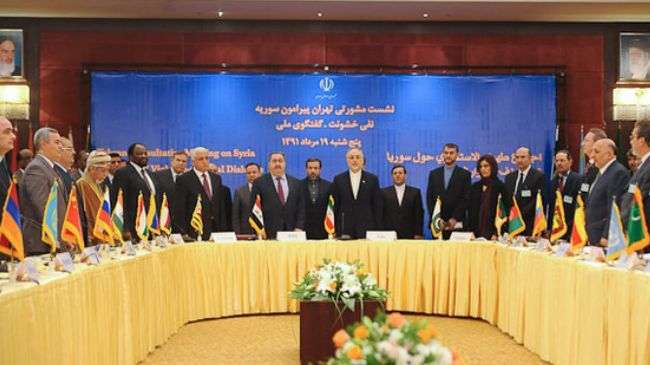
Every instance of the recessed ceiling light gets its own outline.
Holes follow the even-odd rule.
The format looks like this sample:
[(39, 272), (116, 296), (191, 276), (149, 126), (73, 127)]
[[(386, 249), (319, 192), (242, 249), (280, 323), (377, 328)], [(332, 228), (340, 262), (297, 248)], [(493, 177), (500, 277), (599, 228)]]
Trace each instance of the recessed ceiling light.
[(323, 13), (322, 12), (318, 12), (317, 15), (318, 17), (322, 17), (323, 15)]
[(218, 17), (222, 17), (224, 14), (224, 12), (222, 11), (218, 11), (217, 14)]
[(428, 13), (424, 13), (421, 15), (425, 18), (428, 18), (429, 16), (429, 14)]

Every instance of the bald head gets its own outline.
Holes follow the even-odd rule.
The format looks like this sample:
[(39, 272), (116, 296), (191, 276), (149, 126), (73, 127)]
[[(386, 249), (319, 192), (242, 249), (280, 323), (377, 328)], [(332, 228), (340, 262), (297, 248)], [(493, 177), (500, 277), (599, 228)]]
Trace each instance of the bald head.
[(593, 153), (592, 153), (595, 165), (600, 169), (606, 165), (615, 158), (617, 149), (614, 141), (608, 138), (604, 138), (594, 142), (593, 147)]
[(532, 161), (532, 156), (530, 150), (526, 147), (521, 147), (516, 150), (515, 155), (515, 163), (520, 171), (524, 171), (531, 165)]
[(13, 126), (9, 120), (5, 116), (0, 116), (0, 155), (4, 156), (8, 152), (13, 149), (16, 137), (13, 130)]

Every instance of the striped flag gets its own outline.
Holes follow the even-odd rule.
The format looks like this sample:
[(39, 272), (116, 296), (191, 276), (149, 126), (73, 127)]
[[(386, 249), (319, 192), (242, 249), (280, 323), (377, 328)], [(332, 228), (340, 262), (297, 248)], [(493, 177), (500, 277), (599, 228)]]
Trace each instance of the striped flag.
[(441, 208), (441, 200), (439, 196), (436, 199), (436, 200), (432, 214), (430, 226), (431, 231), (434, 238), (439, 239), (442, 234), (442, 229)]
[(77, 192), (76, 185), (73, 185), (70, 194), (61, 233), (61, 241), (63, 241), (72, 244), (78, 248), (80, 253), (84, 250), (85, 245), (81, 223), (81, 219), (78, 206)]
[(566, 234), (567, 230), (564, 207), (562, 197), (562, 195), (559, 190), (556, 190), (556, 194), (552, 226), (550, 238), (551, 242), (553, 242), (561, 238)]
[(198, 234), (200, 237), (203, 233), (202, 210), (201, 199), (201, 195), (199, 194), (197, 198), (197, 200), (193, 213), (192, 213), (190, 225)]
[(16, 258), (21, 261), (24, 260), (24, 251), (23, 238), (21, 230), (21, 220), (17, 190), (14, 182), (12, 181), (9, 186), (6, 199), (4, 205), (2, 216), (2, 221), (0, 225), (0, 252), (12, 257)]
[(142, 240), (147, 241), (149, 235), (147, 223), (147, 218), (142, 192), (140, 191), (138, 196), (136, 217), (135, 224), (135, 230), (138, 237)]
[(545, 214), (540, 191), (538, 191), (537, 194), (536, 199), (535, 214), (533, 228), (532, 232), (532, 236), (536, 237), (540, 237), (547, 228), (547, 222)]
[(160, 234), (158, 217), (156, 207), (155, 195), (151, 192), (149, 202), (149, 207), (147, 213), (147, 225), (152, 236), (155, 236)]
[(57, 214), (58, 196), (58, 182), (55, 181), (52, 185), (44, 209), (41, 240), (46, 244), (50, 245), (52, 254), (56, 251), (59, 234), (58, 233), (58, 218)]
[(506, 223), (508, 218), (504, 204), (501, 193), (500, 195), (499, 193), (498, 197), (495, 215), (495, 227), (497, 231), (498, 236), (502, 236), (502, 228), (505, 223)]
[(262, 235), (265, 231), (263, 214), (261, 200), (260, 196), (256, 194), (255, 202), (252, 208), (249, 218), (249, 223), (254, 230), (255, 230), (258, 235)]
[(112, 223), (113, 233), (115, 240), (123, 243), (124, 216), (123, 199), (123, 192), (120, 188), (112, 213), (111, 218)]
[(608, 260), (614, 260), (624, 253), (627, 246), (627, 242), (624, 235), (620, 215), (619, 209), (615, 201), (613, 201), (609, 221), (608, 244), (606, 258)]
[(645, 248), (650, 242), (650, 238), (647, 227), (642, 195), (638, 186), (634, 186), (634, 189), (627, 226), (627, 233), (629, 242), (629, 246), (627, 248), (627, 252), (630, 253)]
[(160, 228), (159, 226), (160, 231), (166, 235), (171, 235), (171, 221), (169, 208), (166, 193), (163, 193), (163, 198), (161, 206), (160, 217)]
[(324, 228), (328, 235), (333, 236), (335, 233), (335, 226), (334, 203), (334, 199), (332, 195), (329, 195), (324, 223)]
[(515, 198), (513, 196), (513, 205), (510, 210), (509, 219), (509, 237), (513, 238), (525, 231), (526, 225), (519, 208)]
[(571, 247), (572, 252), (577, 253), (580, 249), (586, 245), (588, 238), (586, 231), (585, 214), (584, 202), (583, 201), (581, 195), (578, 194), (576, 198), (576, 208), (574, 213), (574, 217), (573, 226), (570, 239)]
[(93, 236), (97, 237), (102, 242), (111, 244), (114, 244), (114, 231), (112, 222), (111, 218), (110, 199), (108, 189), (105, 189), (102, 204), (96, 215), (95, 222), (93, 229)]

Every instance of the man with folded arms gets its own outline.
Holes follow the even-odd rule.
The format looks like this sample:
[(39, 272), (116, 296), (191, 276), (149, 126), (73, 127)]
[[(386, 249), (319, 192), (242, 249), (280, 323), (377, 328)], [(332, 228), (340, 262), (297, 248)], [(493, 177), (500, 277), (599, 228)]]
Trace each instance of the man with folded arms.
[(542, 202), (542, 206), (546, 207), (546, 179), (544, 173), (537, 169), (532, 167), (532, 155), (529, 149), (525, 147), (519, 147), (515, 153), (515, 163), (518, 169), (510, 173), (506, 176), (505, 183), (509, 201), (507, 202), (507, 206), (512, 206), (511, 196), (515, 198), (520, 211), (526, 225), (526, 228), (523, 234), (527, 236), (531, 235), (534, 224), (535, 213), (537, 194), (541, 192)]
[(177, 150), (174, 154), (170, 162), (171, 167), (156, 172), (157, 179), (160, 187), (161, 192), (166, 194), (172, 222), (172, 233), (178, 233), (179, 229), (176, 224), (175, 198), (176, 182), (178, 177), (185, 172), (187, 166), (188, 156), (184, 150)]
[(382, 190), (384, 201), (384, 229), (396, 231), (398, 239), (423, 239), (423, 218), (424, 214), (420, 190), (406, 184), (406, 168), (402, 165), (395, 165), (392, 169), (392, 173), (393, 185)]
[(249, 223), (250, 209), (251, 203), (250, 199), (253, 183), (260, 175), (260, 167), (257, 163), (251, 162), (245, 166), (246, 176), (246, 183), (237, 189), (234, 196), (232, 210), (232, 221), (233, 229), (236, 234), (246, 235), (254, 234), (253, 230)]
[(302, 180), (303, 186), (303, 190), (305, 194), (306, 218), (305, 226), (306, 234), (308, 239), (327, 239), (328, 235), (324, 227), (324, 222), (329, 196), (330, 182), (321, 178), (321, 171), (322, 163), (320, 159), (316, 158), (308, 158), (306, 161), (306, 169), (307, 177)]

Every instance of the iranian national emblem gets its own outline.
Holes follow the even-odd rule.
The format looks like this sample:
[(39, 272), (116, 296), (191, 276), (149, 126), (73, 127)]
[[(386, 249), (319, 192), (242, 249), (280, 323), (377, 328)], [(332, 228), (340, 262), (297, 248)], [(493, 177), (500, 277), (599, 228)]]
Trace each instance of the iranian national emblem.
[(325, 77), (320, 80), (319, 85), (320, 89), (324, 91), (324, 92), (328, 92), (332, 90), (334, 87), (334, 82), (331, 78), (327, 77)]

